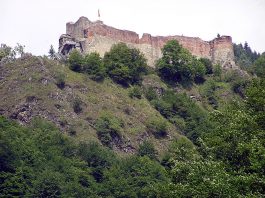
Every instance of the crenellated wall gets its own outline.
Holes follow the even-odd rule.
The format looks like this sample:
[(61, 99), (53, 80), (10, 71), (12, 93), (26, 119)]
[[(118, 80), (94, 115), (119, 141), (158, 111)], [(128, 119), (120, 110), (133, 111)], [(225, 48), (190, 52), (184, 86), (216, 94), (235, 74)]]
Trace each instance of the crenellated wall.
[(132, 31), (124, 30), (117, 29), (106, 25), (101, 21), (91, 22), (85, 17), (80, 17), (76, 23), (66, 23), (66, 33), (73, 37), (76, 41), (80, 42), (82, 49), (85, 53), (96, 51), (102, 56), (104, 56), (105, 52), (109, 51), (112, 45), (121, 42), (123, 42), (130, 46), (137, 48), (144, 54), (148, 61), (148, 66), (154, 67), (155, 63), (162, 55), (161, 48), (165, 45), (167, 41), (174, 39), (179, 41), (182, 46), (187, 49), (194, 55), (198, 57), (205, 57), (211, 59), (215, 63), (219, 63), (225, 68), (236, 68), (234, 61), (234, 57), (232, 39), (230, 36), (223, 36), (216, 38), (211, 41), (204, 41), (198, 37), (174, 36), (152, 36), (146, 33), (140, 38), (138, 34)]

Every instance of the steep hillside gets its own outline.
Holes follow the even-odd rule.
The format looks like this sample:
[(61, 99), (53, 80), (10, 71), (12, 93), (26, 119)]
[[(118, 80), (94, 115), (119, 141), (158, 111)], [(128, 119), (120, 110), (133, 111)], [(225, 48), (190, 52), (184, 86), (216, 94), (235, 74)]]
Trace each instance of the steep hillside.
[[(160, 118), (165, 120), (150, 104), (145, 98), (139, 99), (133, 99), (128, 96), (129, 89), (124, 88), (114, 83), (109, 78), (99, 83), (89, 79), (86, 75), (74, 72), (69, 70), (68, 66), (46, 58), (31, 56), (18, 59), (12, 63), (2, 64), (0, 67), (1, 72), (0, 81), (0, 99), (1, 97), (0, 110), (1, 114), (16, 120), (23, 124), (29, 123), (33, 117), (38, 116), (54, 122), (64, 132), (77, 138), (75, 139), (84, 141), (91, 140), (99, 141), (95, 130), (95, 123), (100, 114), (109, 113), (121, 120), (120, 121), (122, 126), (121, 139), (115, 142), (114, 150), (120, 151), (128, 153), (135, 152), (141, 142), (146, 139), (151, 139), (158, 151), (162, 151), (174, 136), (178, 138), (179, 134), (173, 125), (168, 123), (169, 126), (167, 138), (157, 139), (146, 129), (147, 121), (153, 118)], [(61, 90), (56, 84), (60, 76), (65, 79), (65, 87)], [(82, 110), (76, 114), (73, 107), (77, 102)], [(152, 79), (146, 80), (147, 84)]]

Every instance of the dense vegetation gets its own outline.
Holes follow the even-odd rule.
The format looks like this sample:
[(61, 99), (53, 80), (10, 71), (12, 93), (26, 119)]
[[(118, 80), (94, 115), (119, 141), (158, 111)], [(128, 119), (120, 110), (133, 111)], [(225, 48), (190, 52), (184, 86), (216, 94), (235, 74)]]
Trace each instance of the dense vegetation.
[(103, 61), (100, 57), (98, 53), (92, 53), (88, 54), (84, 57), (76, 49), (70, 54), (69, 59), (70, 68), (74, 71), (87, 73), (92, 79), (97, 80), (102, 80), (106, 76), (108, 76), (116, 82), (123, 85), (127, 86), (131, 84), (139, 83), (143, 74), (146, 73), (147, 67), (146, 60), (143, 55), (140, 51), (134, 48), (129, 48), (126, 44), (122, 43), (117, 44), (112, 46), (111, 50), (104, 55)]
[[(257, 60), (261, 58), (261, 54), (256, 52), (257, 51), (253, 51), (246, 41), (244, 45), (240, 44), (234, 44), (233, 46), (234, 50), (235, 60), (236, 64), (238, 65), (243, 69), (249, 72), (258, 74), (259, 72), (260, 74), (260, 67), (257, 68), (257, 64), (259, 65), (261, 60)], [(264, 61), (263, 63), (262, 69), (264, 72)], [(264, 53), (263, 56), (264, 58)]]
[[(264, 58), (262, 54), (254, 63), (258, 78), (244, 79), (236, 72), (223, 72), (219, 65), (212, 66), (211, 62), (207, 59), (197, 59), (184, 49), (175, 41), (170, 41), (164, 46), (162, 58), (158, 62), (153, 75), (158, 74), (167, 86), (162, 88), (152, 84), (147, 87), (140, 83), (143, 76), (146, 72), (146, 61), (141, 53), (137, 50), (129, 48), (124, 44), (116, 44), (102, 59), (96, 52), (83, 56), (77, 51), (72, 52), (68, 61), (69, 67), (74, 71), (84, 73), (96, 81), (109, 77), (115, 82), (131, 88), (124, 87), (133, 101), (140, 101), (146, 98), (153, 108), (157, 110), (159, 116), (149, 117), (144, 121), (148, 135), (162, 141), (166, 139), (171, 143), (159, 155), (153, 142), (144, 138), (134, 154), (123, 156), (114, 152), (115, 148), (122, 141), (124, 121), (109, 111), (102, 111), (93, 124), (98, 138), (101, 144), (90, 141), (76, 141), (74, 137), (70, 137), (62, 133), (52, 124), (37, 118), (27, 128), (0, 116), (0, 194), (4, 197), (152, 197), (263, 197), (265, 193), (265, 99)], [(226, 99), (225, 104), (220, 98), (218, 91), (227, 86), (233, 93), (231, 100)], [(77, 97), (73, 101), (72, 106), (77, 116), (83, 112), (81, 98)], [(189, 93), (194, 87), (198, 89), (201, 97), (200, 102), (191, 98)], [(64, 74), (56, 75), (56, 84), (60, 89), (64, 89)], [(185, 136), (170, 137), (170, 128), (171, 124)], [(126, 112), (130, 114), (129, 107)]]
[(193, 81), (198, 82), (204, 82), (204, 77), (206, 73), (206, 65), (208, 65), (207, 72), (211, 72), (211, 67), (209, 63), (203, 59), (205, 61), (201, 61), (192, 56), (188, 50), (184, 48), (175, 40), (171, 40), (162, 48), (163, 57), (157, 61), (157, 69), (158, 73), (165, 81), (169, 82), (178, 83), (176, 82), (184, 83), (188, 83)]

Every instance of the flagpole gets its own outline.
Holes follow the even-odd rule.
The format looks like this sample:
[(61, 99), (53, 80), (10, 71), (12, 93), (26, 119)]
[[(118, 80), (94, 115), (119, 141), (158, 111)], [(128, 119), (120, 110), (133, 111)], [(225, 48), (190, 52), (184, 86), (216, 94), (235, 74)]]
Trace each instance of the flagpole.
[(100, 10), (98, 8), (98, 18), (100, 22)]

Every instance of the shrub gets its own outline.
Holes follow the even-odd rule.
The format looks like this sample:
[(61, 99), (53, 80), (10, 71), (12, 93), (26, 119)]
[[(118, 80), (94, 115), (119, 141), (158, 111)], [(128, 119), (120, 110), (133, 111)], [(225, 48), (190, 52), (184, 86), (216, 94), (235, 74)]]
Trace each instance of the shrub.
[(194, 58), (193, 62), (194, 72), (193, 70), (194, 75), (193, 73), (194, 77), (194, 82), (198, 84), (201, 83), (202, 83), (206, 80), (204, 78), (206, 71), (206, 69), (204, 65), (201, 61), (196, 59), (197, 58)]
[(145, 91), (145, 97), (150, 101), (154, 100), (158, 98), (157, 94), (154, 88), (150, 87), (148, 87)]
[(130, 88), (129, 93), (129, 97), (134, 98), (136, 98), (141, 99), (142, 95), (142, 91), (140, 86), (134, 86)]
[(140, 145), (138, 151), (138, 155), (141, 156), (148, 156), (149, 158), (154, 160), (157, 159), (157, 151), (156, 151), (154, 146), (152, 142), (146, 140), (141, 144)]
[(236, 93), (240, 95), (241, 97), (245, 97), (245, 90), (248, 85), (249, 85), (250, 81), (243, 78), (239, 78), (241, 79), (237, 79), (236, 81), (232, 82), (232, 90)]
[(187, 85), (193, 81), (194, 80), (200, 81), (202, 80), (205, 73), (205, 66), (198, 60), (194, 57), (192, 55), (188, 50), (184, 48), (175, 40), (171, 40), (166, 43), (162, 50), (163, 55), (162, 58), (157, 61), (156, 68), (159, 75), (162, 79), (170, 83), (181, 83)]
[(87, 143), (81, 143), (79, 146), (78, 153), (81, 158), (86, 161), (88, 167), (92, 167), (92, 174), (94, 178), (95, 178), (97, 182), (101, 182), (103, 179), (103, 171), (106, 170), (111, 167), (111, 165), (115, 163), (116, 161), (116, 156), (112, 151), (108, 149), (103, 147), (97, 143), (95, 142), (91, 142)]
[(65, 86), (65, 75), (63, 73), (59, 73), (57, 74), (56, 74), (55, 78), (57, 87), (61, 89), (63, 89)]
[(93, 53), (87, 54), (84, 59), (83, 65), (83, 69), (84, 73), (87, 73), (90, 77), (90, 78), (94, 80), (99, 81), (103, 79), (105, 75), (105, 72), (102, 60), (99, 54), (94, 52)]
[(148, 129), (156, 138), (160, 138), (165, 137), (168, 133), (168, 124), (166, 120), (159, 117), (153, 117), (151, 118), (147, 121), (146, 125)]
[(199, 59), (202, 64), (204, 65), (206, 70), (206, 74), (212, 74), (213, 72), (213, 67), (212, 63), (209, 59), (205, 58), (201, 58)]
[(77, 98), (74, 98), (73, 102), (73, 106), (74, 112), (78, 114), (79, 113), (82, 111), (82, 105), (81, 107), (82, 103), (82, 102), (80, 98), (79, 97), (75, 97)]
[(96, 129), (99, 140), (101, 141), (103, 145), (110, 147), (112, 147), (114, 143), (114, 141), (119, 140), (121, 139), (121, 135), (122, 125), (121, 121), (118, 119), (113, 115), (107, 112), (103, 112), (96, 122)]
[(222, 69), (220, 64), (216, 64), (215, 66), (214, 64), (213, 73), (215, 78), (219, 80), (221, 80), (222, 74)]
[(142, 75), (146, 73), (147, 67), (147, 62), (143, 54), (137, 49), (133, 48), (129, 48), (126, 44), (122, 43), (118, 43), (120, 44), (113, 45), (110, 51), (104, 54), (104, 63), (106, 70), (107, 74), (116, 82), (126, 86), (139, 82), (141, 79)]
[(70, 54), (68, 60), (70, 67), (70, 69), (76, 72), (80, 72), (82, 71), (83, 57), (81, 53), (77, 50), (73, 50)]
[(218, 102), (217, 97), (215, 91), (216, 91), (218, 87), (216, 81), (212, 80), (207, 80), (209, 81), (206, 81), (202, 88), (201, 87), (200, 93), (202, 96), (203, 97), (207, 99), (209, 105), (210, 104), (215, 110), (218, 106)]

